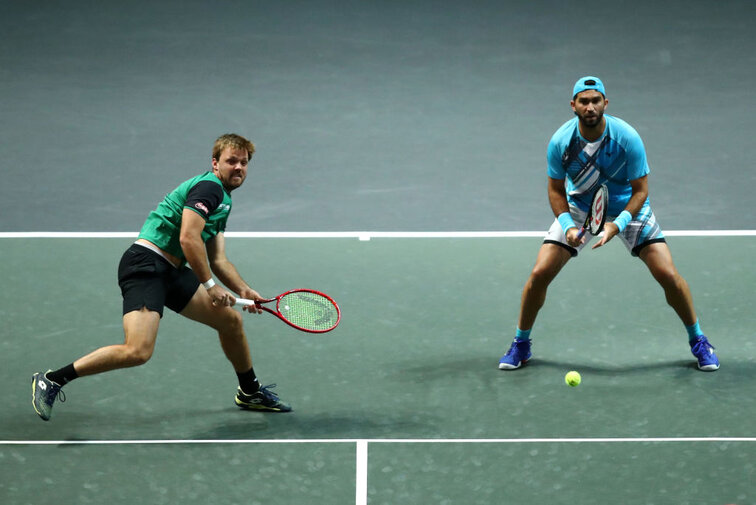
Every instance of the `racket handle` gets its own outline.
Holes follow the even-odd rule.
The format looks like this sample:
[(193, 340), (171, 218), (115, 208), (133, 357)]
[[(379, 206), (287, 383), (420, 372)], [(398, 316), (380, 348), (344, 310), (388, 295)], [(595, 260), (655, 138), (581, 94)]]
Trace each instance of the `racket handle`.
[(586, 231), (585, 227), (581, 227), (581, 228), (578, 234), (578, 239), (580, 239), (584, 236)]
[(241, 298), (236, 298), (236, 305), (243, 306), (249, 306), (256, 305), (256, 303), (254, 300)]

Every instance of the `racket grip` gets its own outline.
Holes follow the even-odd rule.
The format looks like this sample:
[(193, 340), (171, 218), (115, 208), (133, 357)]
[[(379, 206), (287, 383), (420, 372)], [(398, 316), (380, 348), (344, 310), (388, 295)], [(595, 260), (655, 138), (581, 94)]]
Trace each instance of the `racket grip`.
[(240, 298), (236, 298), (236, 305), (243, 306), (251, 306), (256, 304), (255, 300)]
[(578, 234), (578, 239), (580, 239), (584, 236), (586, 231), (585, 227), (581, 227), (581, 228)]

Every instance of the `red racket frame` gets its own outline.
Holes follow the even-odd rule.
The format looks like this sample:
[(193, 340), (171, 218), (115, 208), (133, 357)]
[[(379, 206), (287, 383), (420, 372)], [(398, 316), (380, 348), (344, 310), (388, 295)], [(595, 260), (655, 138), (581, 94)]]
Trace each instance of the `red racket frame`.
[[(337, 327), (340, 322), (341, 316), (340, 308), (333, 298), (326, 294), (316, 290), (308, 289), (293, 289), (280, 294), (273, 298), (261, 300), (257, 300), (237, 299), (237, 303), (247, 306), (251, 305), (255, 305), (265, 311), (277, 317), (288, 325), (298, 330), (309, 333), (325, 333), (331, 331)], [(286, 319), (280, 312), (280, 302), (283, 297), (293, 293), (310, 293), (323, 297), (333, 304), (337, 312), (337, 320), (333, 326), (324, 330), (315, 330), (301, 327)], [(272, 302), (276, 302), (275, 310), (265, 306), (263, 304)]]

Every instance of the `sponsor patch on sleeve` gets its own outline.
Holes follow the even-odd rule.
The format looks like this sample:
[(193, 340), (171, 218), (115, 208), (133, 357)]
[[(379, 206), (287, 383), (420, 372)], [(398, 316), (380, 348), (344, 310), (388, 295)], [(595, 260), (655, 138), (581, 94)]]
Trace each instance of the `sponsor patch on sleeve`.
[(209, 211), (207, 207), (204, 203), (200, 202), (198, 202), (194, 204), (194, 207), (198, 209), (204, 213), (206, 215), (210, 214), (209, 213)]

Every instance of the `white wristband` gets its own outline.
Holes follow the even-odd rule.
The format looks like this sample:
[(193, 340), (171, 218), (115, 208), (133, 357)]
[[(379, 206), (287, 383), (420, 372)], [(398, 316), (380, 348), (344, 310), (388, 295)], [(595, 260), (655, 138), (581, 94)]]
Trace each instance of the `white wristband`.
[(205, 288), (209, 290), (211, 288), (216, 284), (212, 277), (207, 281), (202, 283), (202, 284)]

